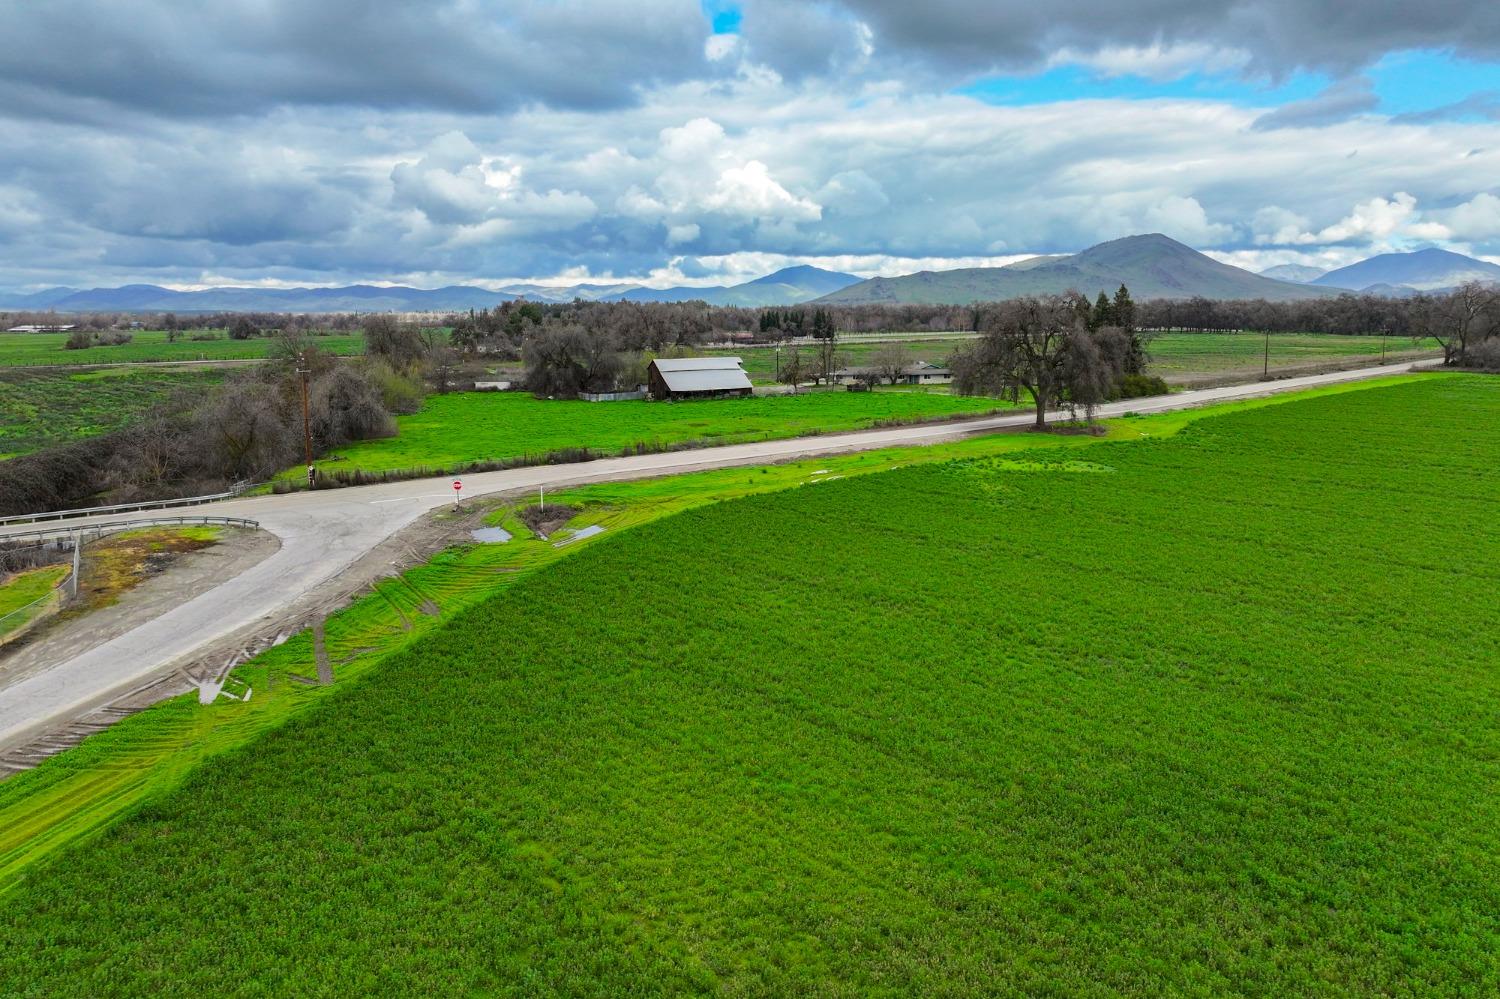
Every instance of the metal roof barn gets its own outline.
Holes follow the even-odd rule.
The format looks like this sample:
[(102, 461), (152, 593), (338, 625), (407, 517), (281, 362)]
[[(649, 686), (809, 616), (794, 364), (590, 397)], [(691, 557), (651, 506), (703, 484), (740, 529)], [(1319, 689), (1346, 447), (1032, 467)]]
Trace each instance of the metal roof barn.
[(648, 369), (650, 392), (654, 398), (695, 398), (750, 395), (753, 388), (739, 357), (707, 357), (703, 358), (659, 359), (653, 360)]

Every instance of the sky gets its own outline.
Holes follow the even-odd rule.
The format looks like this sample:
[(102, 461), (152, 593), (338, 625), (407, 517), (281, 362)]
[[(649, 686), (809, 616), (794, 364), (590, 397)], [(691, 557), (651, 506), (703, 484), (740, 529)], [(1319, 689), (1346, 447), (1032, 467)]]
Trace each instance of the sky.
[(1142, 0), (1129, 6), (1098, 0), (736, 0), (319, 0), (217, 0), (210, 6), (174, 0), (51, 0), (0, 7), (0, 288), (251, 285), (596, 283), (731, 284), (798, 262), (869, 275), (1002, 263), (1033, 254), (1072, 252), (1117, 236), (1158, 231), (1252, 270), (1286, 262), (1333, 268), (1376, 253), (1435, 245), (1500, 261), (1500, 5), (1490, 0)]

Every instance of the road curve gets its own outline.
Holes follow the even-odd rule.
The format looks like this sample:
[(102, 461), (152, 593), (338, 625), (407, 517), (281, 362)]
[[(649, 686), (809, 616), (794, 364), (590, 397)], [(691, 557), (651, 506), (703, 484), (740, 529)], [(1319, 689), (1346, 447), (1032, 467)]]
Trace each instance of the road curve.
[[(48, 670), (0, 688), (0, 751), (25, 742), (52, 726), (81, 715), (143, 684), (167, 666), (209, 643), (259, 621), (270, 621), (284, 608), (340, 572), (427, 511), (453, 501), (447, 477), (220, 501), (193, 508), (193, 514), (252, 518), (281, 539), (281, 548), (267, 559), (150, 622)], [(726, 466), (759, 464), (816, 455), (899, 446), (919, 446), (1032, 423), (1033, 415), (1025, 412), (971, 420), (863, 431), (472, 474), (464, 477), (464, 497), (544, 487), (551, 489), (595, 481), (646, 478)], [(1278, 394), (1408, 372), (1422, 361), (1179, 393), (1171, 396), (1126, 401), (1100, 407), (1100, 416), (1161, 412)], [(47, 528), (133, 519), (117, 515), (49, 522)], [(0, 526), (0, 538), (37, 529), (33, 525)]]

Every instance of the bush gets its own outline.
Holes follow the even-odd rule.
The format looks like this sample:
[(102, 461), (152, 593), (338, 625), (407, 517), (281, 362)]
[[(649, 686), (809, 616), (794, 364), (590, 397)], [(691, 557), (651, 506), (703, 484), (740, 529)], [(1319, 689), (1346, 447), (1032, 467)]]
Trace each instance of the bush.
[(241, 316), (236, 318), (228, 330), (228, 337), (233, 340), (246, 340), (260, 336), (260, 330), (247, 317)]
[(91, 333), (86, 330), (74, 330), (68, 336), (64, 344), (65, 348), (71, 350), (85, 349), (93, 346), (93, 338)]
[(1464, 367), (1486, 372), (1500, 373), (1500, 337), (1491, 337), (1468, 350), (1463, 363)]
[(119, 331), (109, 331), (97, 335), (94, 342), (99, 346), (118, 346), (130, 343), (133, 339), (133, 333)]
[(384, 407), (393, 414), (409, 415), (420, 411), (424, 402), (425, 392), (420, 378), (400, 372), (383, 359), (377, 358), (367, 361), (364, 367), (367, 378), (378, 388)]
[(1168, 394), (1170, 390), (1166, 382), (1159, 376), (1136, 374), (1126, 374), (1121, 380), (1113, 397), (1117, 399), (1131, 399)]

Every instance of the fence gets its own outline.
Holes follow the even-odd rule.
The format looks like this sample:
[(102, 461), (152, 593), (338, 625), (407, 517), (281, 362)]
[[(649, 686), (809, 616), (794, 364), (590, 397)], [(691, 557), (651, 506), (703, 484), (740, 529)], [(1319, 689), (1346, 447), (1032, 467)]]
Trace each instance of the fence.
[(180, 506), (198, 505), (236, 497), (251, 484), (247, 482), (237, 482), (226, 492), (193, 497), (177, 498), (86, 508), (64, 510), (0, 517), (0, 526), (18, 523), (35, 523), (40, 521), (111, 514), (156, 509), (165, 509)]

